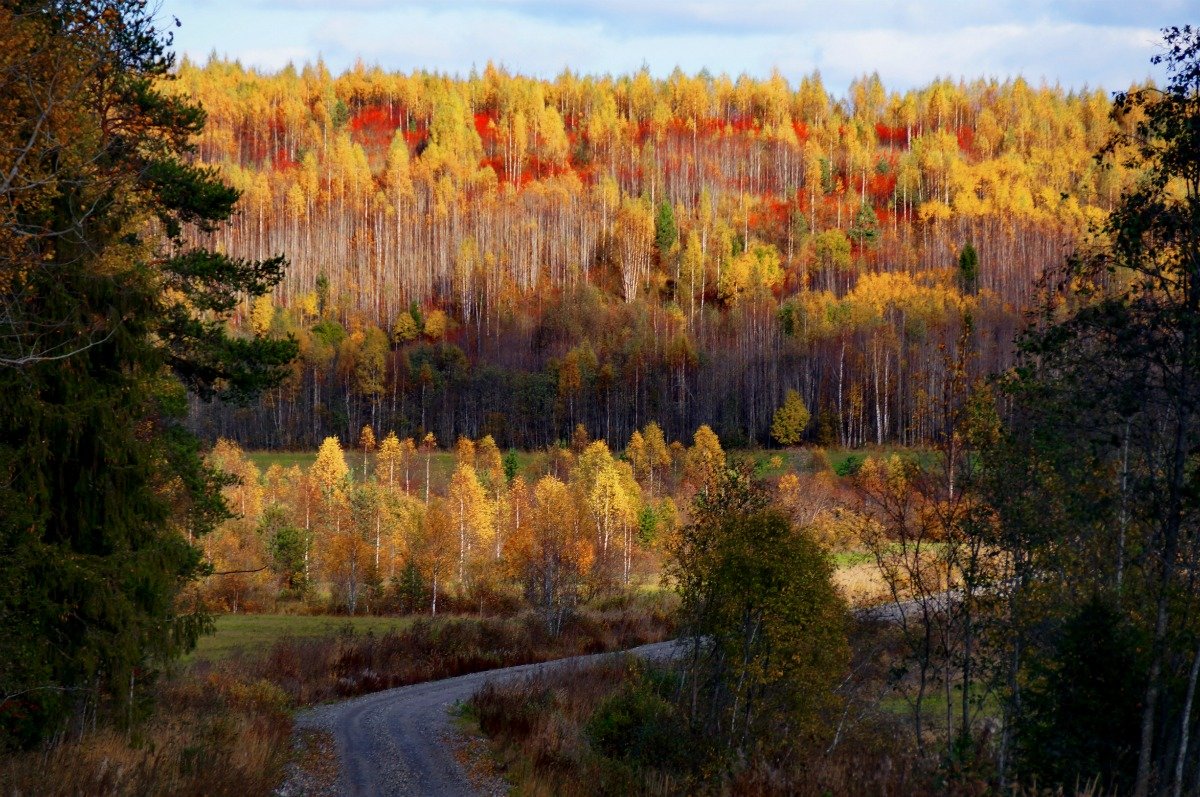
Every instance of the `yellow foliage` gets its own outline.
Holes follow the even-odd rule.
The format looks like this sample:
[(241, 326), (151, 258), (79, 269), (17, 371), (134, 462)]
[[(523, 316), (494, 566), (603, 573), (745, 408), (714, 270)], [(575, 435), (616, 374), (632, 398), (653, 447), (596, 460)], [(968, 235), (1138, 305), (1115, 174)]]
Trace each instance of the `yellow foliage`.
[(745, 295), (763, 291), (771, 291), (777, 289), (782, 282), (784, 274), (780, 261), (779, 251), (771, 244), (754, 244), (741, 254), (731, 259), (722, 273), (718, 287), (719, 295), (727, 301), (733, 302)]
[(255, 299), (251, 314), (251, 324), (254, 331), (257, 335), (266, 335), (269, 331), (274, 317), (275, 309), (270, 295), (262, 295)]
[(460, 436), (455, 447), (455, 451), (456, 465), (460, 467), (466, 465), (473, 466), (476, 453), (475, 443), (465, 436)]
[(300, 308), (305, 317), (314, 317), (318, 314), (319, 300), (317, 293), (311, 291), (300, 296)]
[(712, 486), (725, 466), (725, 455), (717, 436), (708, 425), (701, 425), (695, 433), (692, 447), (687, 450), (685, 464), (685, 477), (690, 484), (698, 490), (705, 491)]
[(344, 490), (348, 484), (349, 476), (349, 471), (340, 442), (337, 437), (329, 436), (323, 441), (318, 451), (317, 457), (310, 471), (310, 476), (322, 491), (327, 495), (338, 493)]
[(407, 343), (416, 339), (419, 333), (418, 326), (409, 311), (405, 310), (399, 313), (393, 323), (392, 330), (392, 337), (395, 342), (400, 343)]
[(424, 334), (430, 340), (435, 341), (443, 339), (449, 330), (449, 320), (445, 312), (439, 309), (433, 309), (426, 315), (424, 323)]
[(221, 438), (216, 443), (207, 458), (210, 465), (237, 479), (237, 483), (224, 488), (222, 493), (230, 509), (238, 518), (253, 521), (261, 515), (263, 490), (260, 481), (260, 473), (256, 466), (245, 456), (241, 448), (234, 442)]
[(458, 579), (461, 588), (466, 586), (468, 561), (474, 555), (486, 554), (490, 548), (494, 532), (494, 519), (491, 505), (475, 470), (472, 464), (460, 464), (452, 476), (447, 495), (448, 508), (456, 531), (459, 546)]
[[(394, 432), (389, 432), (380, 446), (375, 463), (375, 478), (378, 483), (390, 489), (394, 488), (398, 483), (406, 457), (407, 452)], [(406, 441), (410, 446), (412, 441)]]
[(952, 210), (949, 206), (942, 202), (937, 200), (931, 200), (922, 203), (918, 210), (918, 217), (922, 222), (931, 223), (942, 222), (950, 219), (953, 214)]

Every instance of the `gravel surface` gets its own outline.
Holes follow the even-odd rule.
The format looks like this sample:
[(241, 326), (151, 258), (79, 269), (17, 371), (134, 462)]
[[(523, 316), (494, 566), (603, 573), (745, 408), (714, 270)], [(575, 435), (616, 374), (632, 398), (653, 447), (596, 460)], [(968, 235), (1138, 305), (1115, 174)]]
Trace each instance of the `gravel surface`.
[[(300, 763), (290, 766), (286, 783), (276, 792), (279, 797), (306, 795), (364, 795), (421, 797), (447, 795), (495, 796), (508, 794), (504, 781), (486, 765), (487, 751), (479, 740), (469, 741), (454, 727), (450, 711), (455, 705), (466, 701), (487, 682), (503, 682), (556, 670), (590, 665), (608, 658), (629, 654), (658, 661), (679, 656), (686, 651), (674, 641), (645, 645), (628, 651), (587, 655), (472, 674), (398, 688), (311, 708), (297, 715), (296, 724)], [(897, 623), (920, 613), (920, 604), (912, 601), (857, 610), (859, 617)], [(953, 600), (953, 592), (933, 599)]]
[(336, 744), (333, 734), (326, 730), (307, 728), (296, 732), (293, 736), (294, 757), (287, 766), (285, 782), (275, 793), (276, 797), (334, 797), (338, 794), (337, 780), (340, 769), (337, 757)]
[[(413, 797), (432, 795), (500, 795), (508, 793), (502, 780), (469, 763), (479, 759), (479, 749), (471, 750), (453, 725), (449, 710), (456, 704), (467, 700), (486, 683), (507, 681), (557, 669), (589, 665), (611, 657), (629, 654), (651, 659), (664, 659), (677, 655), (679, 648), (672, 641), (642, 646), (629, 651), (581, 656), (478, 673), (393, 689), (340, 702), (314, 707), (297, 715), (296, 728), (301, 739), (307, 734), (331, 734), (340, 768), (332, 793), (347, 795), (406, 795)], [(297, 768), (277, 793), (281, 795), (328, 794), (326, 786), (313, 781)]]

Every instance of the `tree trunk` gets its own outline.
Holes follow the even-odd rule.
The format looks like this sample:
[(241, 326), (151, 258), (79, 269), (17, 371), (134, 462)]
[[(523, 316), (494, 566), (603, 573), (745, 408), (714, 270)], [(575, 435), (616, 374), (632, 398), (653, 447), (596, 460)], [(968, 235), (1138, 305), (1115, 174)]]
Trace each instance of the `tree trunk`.
[(1187, 691), (1180, 724), (1180, 740), (1178, 753), (1176, 759), (1173, 782), (1172, 797), (1181, 797), (1183, 787), (1184, 769), (1189, 742), (1190, 720), (1198, 673), (1200, 675), (1200, 646), (1194, 655), (1189, 675)]

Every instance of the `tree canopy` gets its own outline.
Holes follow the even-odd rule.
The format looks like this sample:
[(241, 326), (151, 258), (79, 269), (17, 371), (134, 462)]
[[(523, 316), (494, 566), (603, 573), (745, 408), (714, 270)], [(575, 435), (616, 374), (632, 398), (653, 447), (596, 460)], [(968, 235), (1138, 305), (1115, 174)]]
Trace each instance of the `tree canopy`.
[(784, 402), (778, 409), (773, 417), (771, 429), (772, 435), (779, 444), (785, 446), (795, 445), (801, 440), (810, 420), (810, 414), (801, 397), (795, 390), (788, 390)]
[[(249, 413), (212, 405), (197, 412), (197, 428), (234, 435), (254, 447), (315, 447), (331, 433), (349, 441), (365, 423), (419, 438), (430, 429), (443, 439), (489, 431), (500, 446), (539, 447), (569, 436), (578, 422), (616, 447), (653, 417), (680, 440), (704, 422), (726, 439), (768, 443), (772, 415), (791, 386), (843, 445), (928, 442), (944, 431), (929, 386), (940, 380), (941, 350), (959, 337), (962, 303), (971, 305), (982, 350), (973, 377), (1013, 364), (1012, 338), (1046, 268), (1101, 220), (1134, 173), (1123, 167), (1098, 169), (1090, 154), (1136, 118), (1110, 119), (1108, 94), (990, 78), (933, 81), (907, 90), (887, 90), (878, 77), (855, 80), (843, 102), (814, 74), (794, 81), (701, 74), (529, 77), (490, 64), (463, 78), (360, 66), (335, 76), (316, 63), (268, 72), (217, 58), (182, 64), (167, 90), (199, 99), (211, 113), (197, 154), (246, 194), (234, 224), (200, 240), (250, 258), (286, 251), (293, 263), (273, 296), (273, 335), (296, 334), (304, 357), (289, 380)], [(983, 264), (973, 285), (959, 280), (953, 262), (967, 240)], [(332, 320), (360, 337), (329, 352), (316, 328)], [(251, 328), (268, 314), (247, 306), (234, 315), (238, 329)], [(892, 282), (892, 307), (873, 300), (881, 278)], [(432, 362), (452, 348), (463, 353), (451, 369)]]

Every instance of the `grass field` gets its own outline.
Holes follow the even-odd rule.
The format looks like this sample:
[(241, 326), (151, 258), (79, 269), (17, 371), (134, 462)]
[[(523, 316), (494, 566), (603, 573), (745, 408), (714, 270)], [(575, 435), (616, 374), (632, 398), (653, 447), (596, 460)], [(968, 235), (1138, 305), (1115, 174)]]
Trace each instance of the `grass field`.
[(839, 569), (847, 568), (865, 564), (875, 564), (875, 556), (871, 551), (855, 550), (845, 550), (843, 551), (836, 551), (831, 554), (835, 566)]
[[(924, 468), (931, 468), (937, 463), (938, 454), (934, 451), (891, 446), (871, 447), (861, 449), (833, 448), (823, 449), (829, 465), (836, 473), (843, 474), (855, 470), (854, 463), (860, 464), (868, 458), (889, 457), (893, 455), (914, 459)], [(795, 447), (784, 449), (756, 449), (729, 452), (747, 456), (754, 462), (756, 475), (761, 478), (777, 478), (790, 470), (803, 471), (811, 468), (812, 453), (817, 449), (803, 447)]]
[(265, 472), (271, 465), (278, 465), (282, 468), (287, 469), (297, 465), (303, 470), (307, 470), (316, 459), (316, 451), (295, 452), (251, 451), (246, 456), (261, 472)]
[(228, 614), (215, 617), (215, 633), (201, 638), (196, 649), (184, 660), (205, 659), (213, 661), (225, 658), (239, 650), (248, 652), (264, 650), (283, 637), (314, 637), (331, 636), (351, 628), (357, 635), (372, 632), (379, 634), (389, 630), (403, 628), (411, 624), (412, 617), (390, 617), (358, 616), (352, 617), (297, 615), (246, 614)]
[[(1002, 717), (1003, 707), (1000, 697), (996, 691), (986, 689), (977, 682), (973, 682), (971, 693), (972, 716), (976, 718), (987, 718), (998, 720)], [(945, 728), (947, 697), (943, 684), (931, 684), (922, 702), (922, 717), (934, 727)], [(881, 699), (879, 706), (883, 709), (894, 714), (909, 716), (912, 711), (912, 705), (903, 694), (890, 694)], [(953, 683), (950, 697), (953, 722), (958, 723), (960, 718), (962, 688), (960, 683)]]

